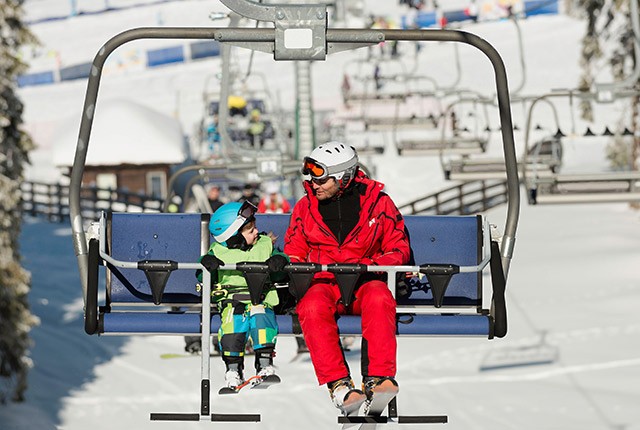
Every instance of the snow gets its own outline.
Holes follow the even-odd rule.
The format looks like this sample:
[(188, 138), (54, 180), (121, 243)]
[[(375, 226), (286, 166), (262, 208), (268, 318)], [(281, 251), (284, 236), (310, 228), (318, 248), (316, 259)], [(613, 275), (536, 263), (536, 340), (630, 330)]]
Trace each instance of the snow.
[[(509, 333), (505, 339), (445, 338), (400, 338), (398, 351), (399, 409), (400, 415), (449, 415), (448, 429), (640, 429), (640, 385), (640, 323), (637, 318), (640, 296), (637, 265), (640, 246), (640, 214), (623, 204), (530, 206), (523, 200), (508, 288)], [(168, 337), (88, 337), (83, 330), (81, 291), (69, 226), (25, 218), (21, 240), (23, 263), (32, 274), (31, 307), (42, 323), (33, 330), (32, 362), (26, 403), (0, 407), (1, 430), (44, 429), (173, 429), (193, 427), (288, 429), (293, 428), (336, 428), (336, 414), (324, 387), (318, 387), (308, 358), (291, 363), (296, 348), (293, 338), (279, 338), (276, 361), (284, 383), (264, 391), (252, 391), (237, 397), (212, 396), (213, 413), (261, 413), (261, 424), (189, 424), (149, 421), (149, 412), (197, 412), (199, 407), (200, 357), (161, 359), (160, 354), (183, 351), (183, 339)], [(48, 49), (58, 49), (66, 62), (90, 61), (101, 44), (118, 32), (127, 28), (154, 24), (160, 9), (167, 25), (210, 25), (206, 17), (220, 3), (187, 0), (34, 25)], [(189, 134), (203, 113), (201, 93), (208, 78), (216, 72), (217, 59), (149, 70), (132, 70), (107, 76), (100, 90), (99, 103), (128, 98), (180, 121), (183, 131)], [(562, 15), (553, 17), (538, 17), (522, 22), (527, 68), (524, 94), (539, 94), (558, 87), (573, 88), (578, 78), (578, 47), (585, 24)], [(55, 178), (50, 155), (69, 118), (80, 118), (86, 81), (76, 81), (56, 85), (22, 88), (19, 93), (25, 104), (25, 124), (38, 144), (28, 176)], [(375, 173), (399, 204), (444, 186), (439, 160), (427, 157), (400, 157), (387, 150), (388, 158), (370, 157)], [(545, 344), (557, 348), (559, 358), (550, 364), (486, 371), (479, 370), (490, 354), (536, 345), (544, 335)], [(467, 29), (490, 41), (503, 56), (512, 86), (521, 79), (517, 43), (510, 22), (482, 23)], [(340, 103), (339, 85), (344, 65), (354, 54), (335, 54), (335, 63), (314, 63), (316, 108), (336, 108)], [(493, 93), (493, 78), (486, 59), (469, 47), (461, 47), (461, 88), (474, 88), (486, 95)], [(420, 68), (444, 86), (453, 82), (453, 51), (450, 44), (433, 44), (422, 49)], [(292, 102), (291, 67), (285, 63), (269, 68), (271, 88), (285, 104)], [(26, 6), (30, 19), (62, 13), (68, 5), (62, 0), (29, 0)], [(213, 388), (221, 384), (223, 365), (219, 358), (211, 360)], [(127, 154), (134, 160), (148, 155), (148, 145), (130, 145)], [(494, 208), (486, 216), (501, 228), (504, 223), (504, 208)], [(359, 351), (346, 353), (357, 382)], [(256, 53), (255, 68), (265, 70), (271, 58)], [(594, 149), (585, 161), (601, 166), (603, 154)], [(524, 112), (515, 105), (512, 110), (515, 124), (524, 124)], [(565, 149), (565, 160), (582, 154), (577, 144)], [(369, 1), (368, 5), (395, 12), (397, 6)], [(516, 133), (519, 154), (523, 148), (523, 135)], [(489, 149), (497, 154), (499, 149), (495, 135)], [(133, 3), (127, 0), (109, 0), (113, 6)], [(100, 150), (93, 140), (89, 155)], [(600, 121), (597, 130), (611, 122)], [(91, 3), (79, 1), (79, 8)]]
[[(640, 389), (634, 382), (640, 377), (639, 323), (634, 312), (640, 302), (637, 272), (637, 251), (640, 245), (640, 216), (623, 204), (523, 207), (508, 287), (509, 333), (504, 339), (490, 341), (473, 338), (399, 338), (399, 379), (402, 389), (398, 400), (400, 415), (448, 414), (447, 428), (508, 429), (560, 428), (579, 429), (640, 428), (640, 411), (636, 408)], [(33, 332), (35, 344), (32, 355), (35, 365), (30, 374), (27, 403), (0, 409), (3, 429), (40, 428), (48, 429), (183, 428), (179, 423), (149, 422), (149, 412), (198, 412), (200, 365), (198, 357), (160, 359), (161, 353), (182, 352), (183, 339), (168, 337), (90, 337), (83, 333), (82, 305), (69, 227), (27, 219), (22, 238), (23, 262), (33, 275), (32, 308), (42, 321)], [(278, 342), (276, 362), (284, 383), (263, 392), (253, 391), (231, 398), (212, 395), (212, 411), (220, 413), (262, 413), (261, 424), (214, 424), (222, 428), (335, 428), (337, 419), (324, 387), (317, 387), (309, 359), (289, 363), (297, 348), (292, 338), (282, 337)], [(489, 353), (536, 345), (544, 331), (546, 343), (559, 349), (559, 359), (552, 364), (479, 372)], [(211, 359), (213, 387), (221, 385), (223, 368), (220, 358)], [(346, 353), (351, 367), (357, 375), (359, 356), (357, 351)], [(488, 215), (491, 220), (500, 223), (501, 209), (493, 209)]]
[[(103, 103), (97, 105), (94, 122), (92, 127), (91, 146), (95, 149), (88, 154), (86, 161), (86, 165), (118, 165), (122, 163), (131, 163), (129, 148), (140, 146), (145, 150), (144, 160), (149, 164), (159, 163), (180, 164), (186, 157), (183, 132), (180, 123), (174, 119), (130, 100), (117, 100), (111, 99)], [(53, 164), (57, 166), (69, 166), (73, 164), (80, 118), (71, 119), (63, 128), (64, 132), (53, 142), (54, 150)]]

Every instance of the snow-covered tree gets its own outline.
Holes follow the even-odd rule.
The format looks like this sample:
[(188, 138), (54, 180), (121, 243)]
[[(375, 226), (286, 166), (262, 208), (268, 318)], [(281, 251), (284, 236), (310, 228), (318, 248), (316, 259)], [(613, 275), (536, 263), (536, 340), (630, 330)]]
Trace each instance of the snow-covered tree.
[(18, 247), (18, 240), (21, 228), (20, 184), (23, 178), (24, 167), (28, 160), (28, 153), (32, 146), (29, 136), (21, 130), (23, 105), (16, 95), (16, 77), (27, 69), (19, 57), (20, 46), (35, 42), (35, 38), (24, 25), (22, 21), (22, 5), (24, 0), (1, 0), (0, 5), (0, 403), (23, 400), (30, 361), (28, 355), (30, 344), (29, 331), (36, 322), (36, 318), (31, 314), (28, 304), (27, 296), (30, 289), (30, 275), (21, 265), (21, 259)]
[[(595, 82), (595, 75), (603, 68), (608, 66), (611, 71), (611, 80), (620, 81), (630, 76), (635, 69), (637, 60), (634, 48), (634, 42), (635, 36), (631, 20), (631, 1), (637, 0), (574, 0), (569, 10), (585, 18), (587, 22), (586, 32), (582, 42), (581, 64), (583, 71), (578, 87), (583, 90), (591, 90)], [(631, 148), (620, 144), (619, 140), (613, 143), (608, 149), (610, 159), (616, 161), (617, 167), (625, 165), (634, 170), (638, 170), (640, 154), (640, 141), (637, 137), (633, 139)], [(639, 115), (638, 106), (640, 99), (636, 97), (631, 97), (628, 116), (631, 122), (631, 130), (635, 135), (638, 129)], [(583, 118), (590, 121), (594, 119), (590, 102), (582, 100), (580, 108)], [(637, 87), (639, 82), (634, 82)]]

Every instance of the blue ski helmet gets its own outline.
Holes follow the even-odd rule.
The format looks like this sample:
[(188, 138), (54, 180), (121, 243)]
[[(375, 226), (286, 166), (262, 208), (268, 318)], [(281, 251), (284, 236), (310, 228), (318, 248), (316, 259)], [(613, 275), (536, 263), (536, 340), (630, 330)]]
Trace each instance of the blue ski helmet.
[(243, 202), (232, 202), (223, 205), (214, 212), (209, 223), (209, 230), (216, 241), (223, 244), (240, 230), (244, 224), (251, 220), (257, 209), (254, 205), (247, 201)]

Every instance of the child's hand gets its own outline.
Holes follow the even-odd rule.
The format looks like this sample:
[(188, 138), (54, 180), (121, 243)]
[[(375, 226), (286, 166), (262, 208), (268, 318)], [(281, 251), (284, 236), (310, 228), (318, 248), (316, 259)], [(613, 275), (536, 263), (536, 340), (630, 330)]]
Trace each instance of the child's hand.
[(215, 256), (210, 254), (205, 254), (202, 258), (200, 262), (209, 272), (212, 272), (218, 269), (218, 267), (223, 266), (225, 263), (221, 260)]
[(272, 245), (273, 243), (274, 245), (278, 238), (278, 236), (277, 236), (271, 231), (272, 232), (268, 232), (267, 235), (272, 241)]

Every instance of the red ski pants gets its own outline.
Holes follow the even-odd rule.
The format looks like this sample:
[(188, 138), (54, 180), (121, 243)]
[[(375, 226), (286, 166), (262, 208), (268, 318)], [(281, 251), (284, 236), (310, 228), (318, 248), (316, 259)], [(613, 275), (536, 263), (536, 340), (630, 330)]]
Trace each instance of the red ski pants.
[(297, 311), (306, 343), (309, 350), (319, 384), (324, 384), (351, 375), (340, 344), (340, 336), (336, 319), (336, 314), (346, 314), (361, 315), (362, 332), (363, 342), (361, 363), (363, 376), (396, 376), (396, 303), (386, 283), (378, 280), (373, 280), (363, 284), (356, 292), (354, 302), (347, 308), (339, 301), (341, 297), (339, 287), (334, 283), (317, 282), (312, 285), (297, 305)]

